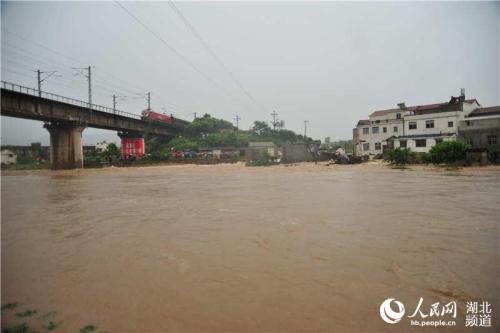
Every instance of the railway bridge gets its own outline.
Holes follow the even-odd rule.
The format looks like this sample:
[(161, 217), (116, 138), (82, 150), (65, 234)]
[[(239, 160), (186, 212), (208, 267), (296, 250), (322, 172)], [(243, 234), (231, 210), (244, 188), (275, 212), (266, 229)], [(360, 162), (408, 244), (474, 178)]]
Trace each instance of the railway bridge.
[(91, 127), (118, 131), (121, 138), (139, 138), (147, 134), (172, 138), (181, 134), (184, 128), (189, 122), (175, 118), (172, 124), (154, 122), (141, 119), (141, 116), (86, 102), (2, 81), (1, 86), (1, 115), (5, 116), (43, 121), (45, 128), (50, 132), (50, 157), (52, 169), (73, 169), (83, 167), (83, 156), (81, 134), (86, 127)]

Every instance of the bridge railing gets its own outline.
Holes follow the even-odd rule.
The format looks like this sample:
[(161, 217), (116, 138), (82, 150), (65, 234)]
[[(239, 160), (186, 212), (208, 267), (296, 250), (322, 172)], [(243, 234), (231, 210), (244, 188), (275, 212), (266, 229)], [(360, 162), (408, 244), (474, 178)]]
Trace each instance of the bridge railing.
[(136, 114), (131, 113), (99, 105), (93, 104), (89, 107), (89, 103), (84, 101), (71, 98), (55, 94), (37, 90), (33, 88), (27, 87), (4, 81), (1, 81), (1, 85), (2, 89), (23, 93), (65, 103), (90, 109), (103, 112), (114, 114), (136, 119), (141, 119), (141, 116)]

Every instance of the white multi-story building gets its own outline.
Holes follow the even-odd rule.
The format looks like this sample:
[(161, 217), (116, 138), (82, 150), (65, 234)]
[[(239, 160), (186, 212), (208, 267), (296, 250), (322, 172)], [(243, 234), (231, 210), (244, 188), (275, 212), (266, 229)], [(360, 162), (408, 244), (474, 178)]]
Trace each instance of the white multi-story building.
[(465, 100), (465, 95), (458, 97), (451, 97), (449, 102), (408, 107), (403, 103), (398, 104), (398, 108), (378, 111), (373, 112), (367, 120), (360, 120), (353, 132), (355, 151), (357, 155), (373, 155), (382, 153), (387, 148), (407, 147), (417, 152), (428, 152), (432, 146), (441, 141), (457, 139), (459, 121), (464, 119), (469, 113), (481, 106), (475, 99)]

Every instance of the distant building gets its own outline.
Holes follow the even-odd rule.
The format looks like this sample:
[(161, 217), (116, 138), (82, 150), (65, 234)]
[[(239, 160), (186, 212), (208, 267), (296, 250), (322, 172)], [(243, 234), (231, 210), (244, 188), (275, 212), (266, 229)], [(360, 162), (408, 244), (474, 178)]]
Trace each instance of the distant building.
[(101, 142), (99, 142), (93, 147), (95, 147), (95, 151), (99, 153), (106, 151), (109, 144), (105, 141)]
[(445, 140), (455, 140), (458, 136), (458, 130), (459, 122), (481, 106), (476, 99), (466, 100), (464, 94), (458, 97), (451, 97), (448, 102), (414, 106), (407, 106), (403, 103), (398, 104), (398, 108), (376, 111), (371, 114), (367, 120), (360, 120), (353, 132), (353, 138), (356, 155), (370, 155), (379, 154), (388, 148), (406, 147), (418, 152), (428, 152), (435, 144)]
[(86, 156), (95, 156), (97, 152), (96, 147), (97, 146), (91, 145), (83, 145), (82, 147), (83, 155)]
[(198, 152), (203, 155), (208, 157), (209, 156), (218, 159), (220, 159), (235, 158), (240, 156), (241, 151), (239, 148), (233, 147), (200, 147), (199, 149), (198, 147)]
[(493, 160), (499, 160), (500, 148), (500, 106), (495, 106), (493, 107), (477, 108), (459, 121), (458, 128), (458, 137), (470, 145), (475, 149), (479, 149), (484, 150), (490, 153)]
[(16, 164), (17, 162), (17, 156), (16, 152), (9, 149), (1, 149), (1, 164), (4, 165)]
[(16, 162), (21, 160), (28, 159), (41, 159), (48, 160), (50, 156), (50, 146), (42, 146), (41, 143), (32, 143), (28, 146), (12, 145), (5, 145), (1, 146), (1, 150), (8, 150), (12, 152), (18, 157)]
[(259, 158), (263, 152), (267, 152), (272, 159), (278, 159), (281, 154), (279, 151), (277, 145), (272, 142), (249, 142), (245, 157), (246, 161), (251, 161), (255, 160)]

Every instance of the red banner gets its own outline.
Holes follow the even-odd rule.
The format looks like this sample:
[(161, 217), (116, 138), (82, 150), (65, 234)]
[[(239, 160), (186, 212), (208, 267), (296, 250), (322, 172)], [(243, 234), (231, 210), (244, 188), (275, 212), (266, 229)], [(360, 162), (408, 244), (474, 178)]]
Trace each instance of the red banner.
[(145, 145), (144, 138), (122, 138), (121, 143), (121, 158), (124, 159), (128, 159), (132, 157), (139, 158), (145, 155)]

